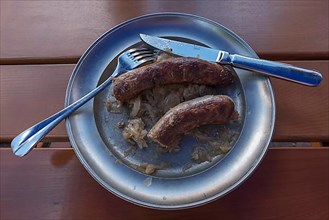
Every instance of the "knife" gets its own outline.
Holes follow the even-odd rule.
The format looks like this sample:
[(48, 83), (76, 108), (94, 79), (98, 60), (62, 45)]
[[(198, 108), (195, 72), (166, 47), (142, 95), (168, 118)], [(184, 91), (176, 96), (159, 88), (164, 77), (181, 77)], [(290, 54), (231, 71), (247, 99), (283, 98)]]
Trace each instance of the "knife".
[(318, 72), (314, 70), (298, 67), (283, 63), (254, 58), (235, 54), (231, 54), (228, 52), (205, 47), (193, 44), (161, 38), (144, 34), (140, 34), (141, 39), (147, 44), (153, 47), (166, 52), (185, 57), (193, 57), (222, 64), (228, 64), (238, 68), (244, 69), (287, 80), (310, 86), (318, 86), (322, 80), (322, 75)]

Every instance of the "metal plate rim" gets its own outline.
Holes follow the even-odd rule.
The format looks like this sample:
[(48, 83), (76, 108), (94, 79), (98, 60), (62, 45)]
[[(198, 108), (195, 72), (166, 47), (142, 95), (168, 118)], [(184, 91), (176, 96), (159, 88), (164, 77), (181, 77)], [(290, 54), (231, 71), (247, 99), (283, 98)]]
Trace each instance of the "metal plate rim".
[[(275, 113), (275, 106), (274, 93), (273, 95), (271, 84), (267, 77), (264, 82), (271, 92), (269, 95), (272, 107), (271, 117), (271, 123), (269, 126), (269, 130), (268, 137), (260, 154), (257, 161), (255, 161), (254, 165), (249, 168), (248, 172), (245, 172), (241, 179), (234, 184), (229, 187), (219, 195), (215, 195), (204, 199), (199, 201), (194, 201), (189, 203), (172, 205), (156, 204), (149, 201), (143, 201), (130, 197), (119, 191), (114, 188), (109, 188), (107, 183), (101, 178), (95, 172), (79, 149), (79, 147), (74, 136), (74, 132), (72, 131), (71, 122), (70, 124), (71, 117), (66, 120), (66, 126), (69, 138), (72, 144), (74, 150), (77, 156), (86, 169), (102, 186), (121, 198), (142, 206), (150, 208), (161, 209), (178, 209), (189, 208), (205, 204), (218, 198), (223, 196), (234, 189), (247, 179), (255, 169), (261, 161), (266, 152), (274, 129)], [(94, 42), (86, 51), (83, 55), (74, 69), (68, 84), (65, 100), (65, 107), (69, 104), (71, 100), (71, 94), (72, 88), (76, 75), (85, 59), (88, 55), (99, 42), (112, 32), (132, 22), (139, 21), (143, 19), (151, 19), (155, 17), (168, 16), (174, 16), (185, 17), (193, 19), (199, 19), (205, 21), (222, 28), (231, 33), (239, 41), (246, 47), (252, 56), (257, 56), (256, 54), (247, 43), (246, 43), (239, 37), (231, 31), (223, 26), (215, 22), (208, 19), (193, 15), (181, 13), (156, 13), (154, 14), (150, 14), (131, 19), (123, 23), (118, 25), (105, 33)]]

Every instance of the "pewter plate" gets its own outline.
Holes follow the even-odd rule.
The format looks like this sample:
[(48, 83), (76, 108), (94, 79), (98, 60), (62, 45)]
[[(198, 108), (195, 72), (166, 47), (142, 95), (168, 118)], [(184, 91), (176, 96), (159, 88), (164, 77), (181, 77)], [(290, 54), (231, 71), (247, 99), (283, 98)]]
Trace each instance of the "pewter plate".
[[(224, 89), (219, 92), (228, 95), (234, 100), (241, 119), (230, 127), (239, 134), (232, 144), (232, 149), (225, 155), (218, 155), (211, 160), (201, 163), (194, 163), (191, 159), (191, 151), (199, 143), (192, 137), (184, 137), (181, 143), (181, 151), (174, 153), (157, 154), (153, 145), (143, 150), (137, 150), (132, 154), (125, 154), (128, 146), (122, 137), (121, 132), (116, 123), (129, 116), (127, 111), (123, 114), (112, 114), (107, 111), (106, 102), (111, 94), (111, 86), (77, 111), (66, 120), (66, 125), (69, 138), (77, 156), (87, 170), (104, 188), (123, 199), (145, 207), (160, 209), (177, 209), (193, 207), (207, 203), (223, 196), (241, 184), (254, 170), (260, 162), (268, 147), (273, 132), (275, 117), (275, 105), (273, 91), (269, 79), (265, 76), (249, 71), (234, 69), (237, 76), (236, 82), (229, 88)], [(65, 105), (72, 103), (90, 91), (111, 74), (116, 64), (116, 57), (128, 48), (141, 45), (139, 37), (140, 33), (189, 41), (193, 41), (206, 46), (252, 57), (257, 57), (256, 53), (240, 38), (231, 31), (219, 24), (204, 18), (188, 14), (172, 13), (162, 13), (142, 16), (125, 22), (108, 31), (92, 44), (80, 59), (71, 76), (66, 93)], [(135, 167), (144, 162), (159, 165), (160, 163), (169, 164), (165, 168), (157, 171), (151, 175), (146, 175)], [(189, 163), (188, 169), (183, 168)]]

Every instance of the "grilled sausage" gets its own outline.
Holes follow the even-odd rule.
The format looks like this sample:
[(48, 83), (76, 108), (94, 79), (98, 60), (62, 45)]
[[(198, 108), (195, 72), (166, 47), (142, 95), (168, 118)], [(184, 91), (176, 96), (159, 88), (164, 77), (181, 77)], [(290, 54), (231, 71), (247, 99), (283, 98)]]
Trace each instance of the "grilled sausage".
[(212, 63), (195, 58), (187, 58), (182, 57), (178, 58), (171, 58), (132, 70), (113, 79), (113, 94), (116, 99), (121, 102), (127, 101), (133, 98), (143, 91), (154, 87), (157, 85), (161, 85), (177, 83), (189, 83), (209, 85), (213, 86), (218, 85), (227, 85), (233, 83), (234, 77), (230, 69), (215, 63)]
[(230, 97), (222, 95), (209, 95), (190, 100), (179, 104), (167, 112), (152, 128), (149, 132), (147, 136), (154, 141), (158, 143), (162, 146), (170, 149), (176, 147), (179, 141), (181, 136), (194, 128), (207, 124), (224, 124), (230, 121), (235, 114), (235, 107), (234, 103)]

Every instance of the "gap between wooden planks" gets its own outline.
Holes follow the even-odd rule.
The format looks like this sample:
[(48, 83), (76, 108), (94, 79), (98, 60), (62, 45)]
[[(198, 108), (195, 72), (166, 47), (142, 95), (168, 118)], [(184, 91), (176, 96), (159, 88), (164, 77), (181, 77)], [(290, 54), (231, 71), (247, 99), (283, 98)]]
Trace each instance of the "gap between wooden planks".
[(143, 219), (147, 216), (151, 219), (171, 219), (175, 218), (186, 219), (211, 219), (217, 216), (222, 219), (264, 219), (270, 216), (274, 219), (329, 219), (328, 176), (329, 148), (277, 148), (269, 150), (260, 165), (251, 176), (237, 189), (220, 199), (204, 206), (180, 211), (164, 211), (148, 209), (137, 206), (118, 198), (104, 189), (88, 174), (74, 154), (73, 149), (36, 149), (24, 158), (15, 157), (9, 149), (0, 149), (1, 193), (1, 206), (0, 219), (18, 219), (23, 216), (27, 219), (105, 219)]
[(147, 14), (167, 11), (187, 13), (205, 17), (225, 26), (233, 31), (246, 41), (261, 57), (275, 59), (327, 59), (329, 54), (328, 45), (328, 1), (311, 1), (289, 0), (283, 1), (264, 1), (260, 0), (232, 1), (194, 0), (192, 5), (189, 0), (173, 1), (153, 0), (155, 1), (143, 0), (136, 1), (132, 0), (122, 1), (115, 0), (103, 1), (53, 1), (49, 2), (43, 1), (26, 0), (24, 1), (1, 1), (1, 36), (0, 41), (1, 45), (0, 58), (1, 63), (14, 64), (39, 61), (43, 63), (55, 60), (62, 63), (64, 59), (70, 59), (74, 63), (89, 46), (93, 42), (106, 31), (129, 19)]
[[(0, 118), (0, 142), (8, 142), (16, 135), (23, 130), (63, 108), (65, 93), (68, 81), (74, 65), (66, 64), (60, 65), (8, 65), (0, 66), (0, 80), (1, 102), (0, 109), (1, 113)], [(329, 61), (324, 61), (290, 61), (289, 63), (309, 68), (317, 69), (324, 74), (324, 82), (318, 87), (308, 87), (276, 79), (272, 79), (273, 86), (276, 98), (277, 117), (275, 130), (273, 138), (274, 141), (328, 142), (329, 138), (328, 95), (329, 82), (328, 75)], [(43, 139), (45, 142), (68, 141), (64, 123), (62, 123)]]

